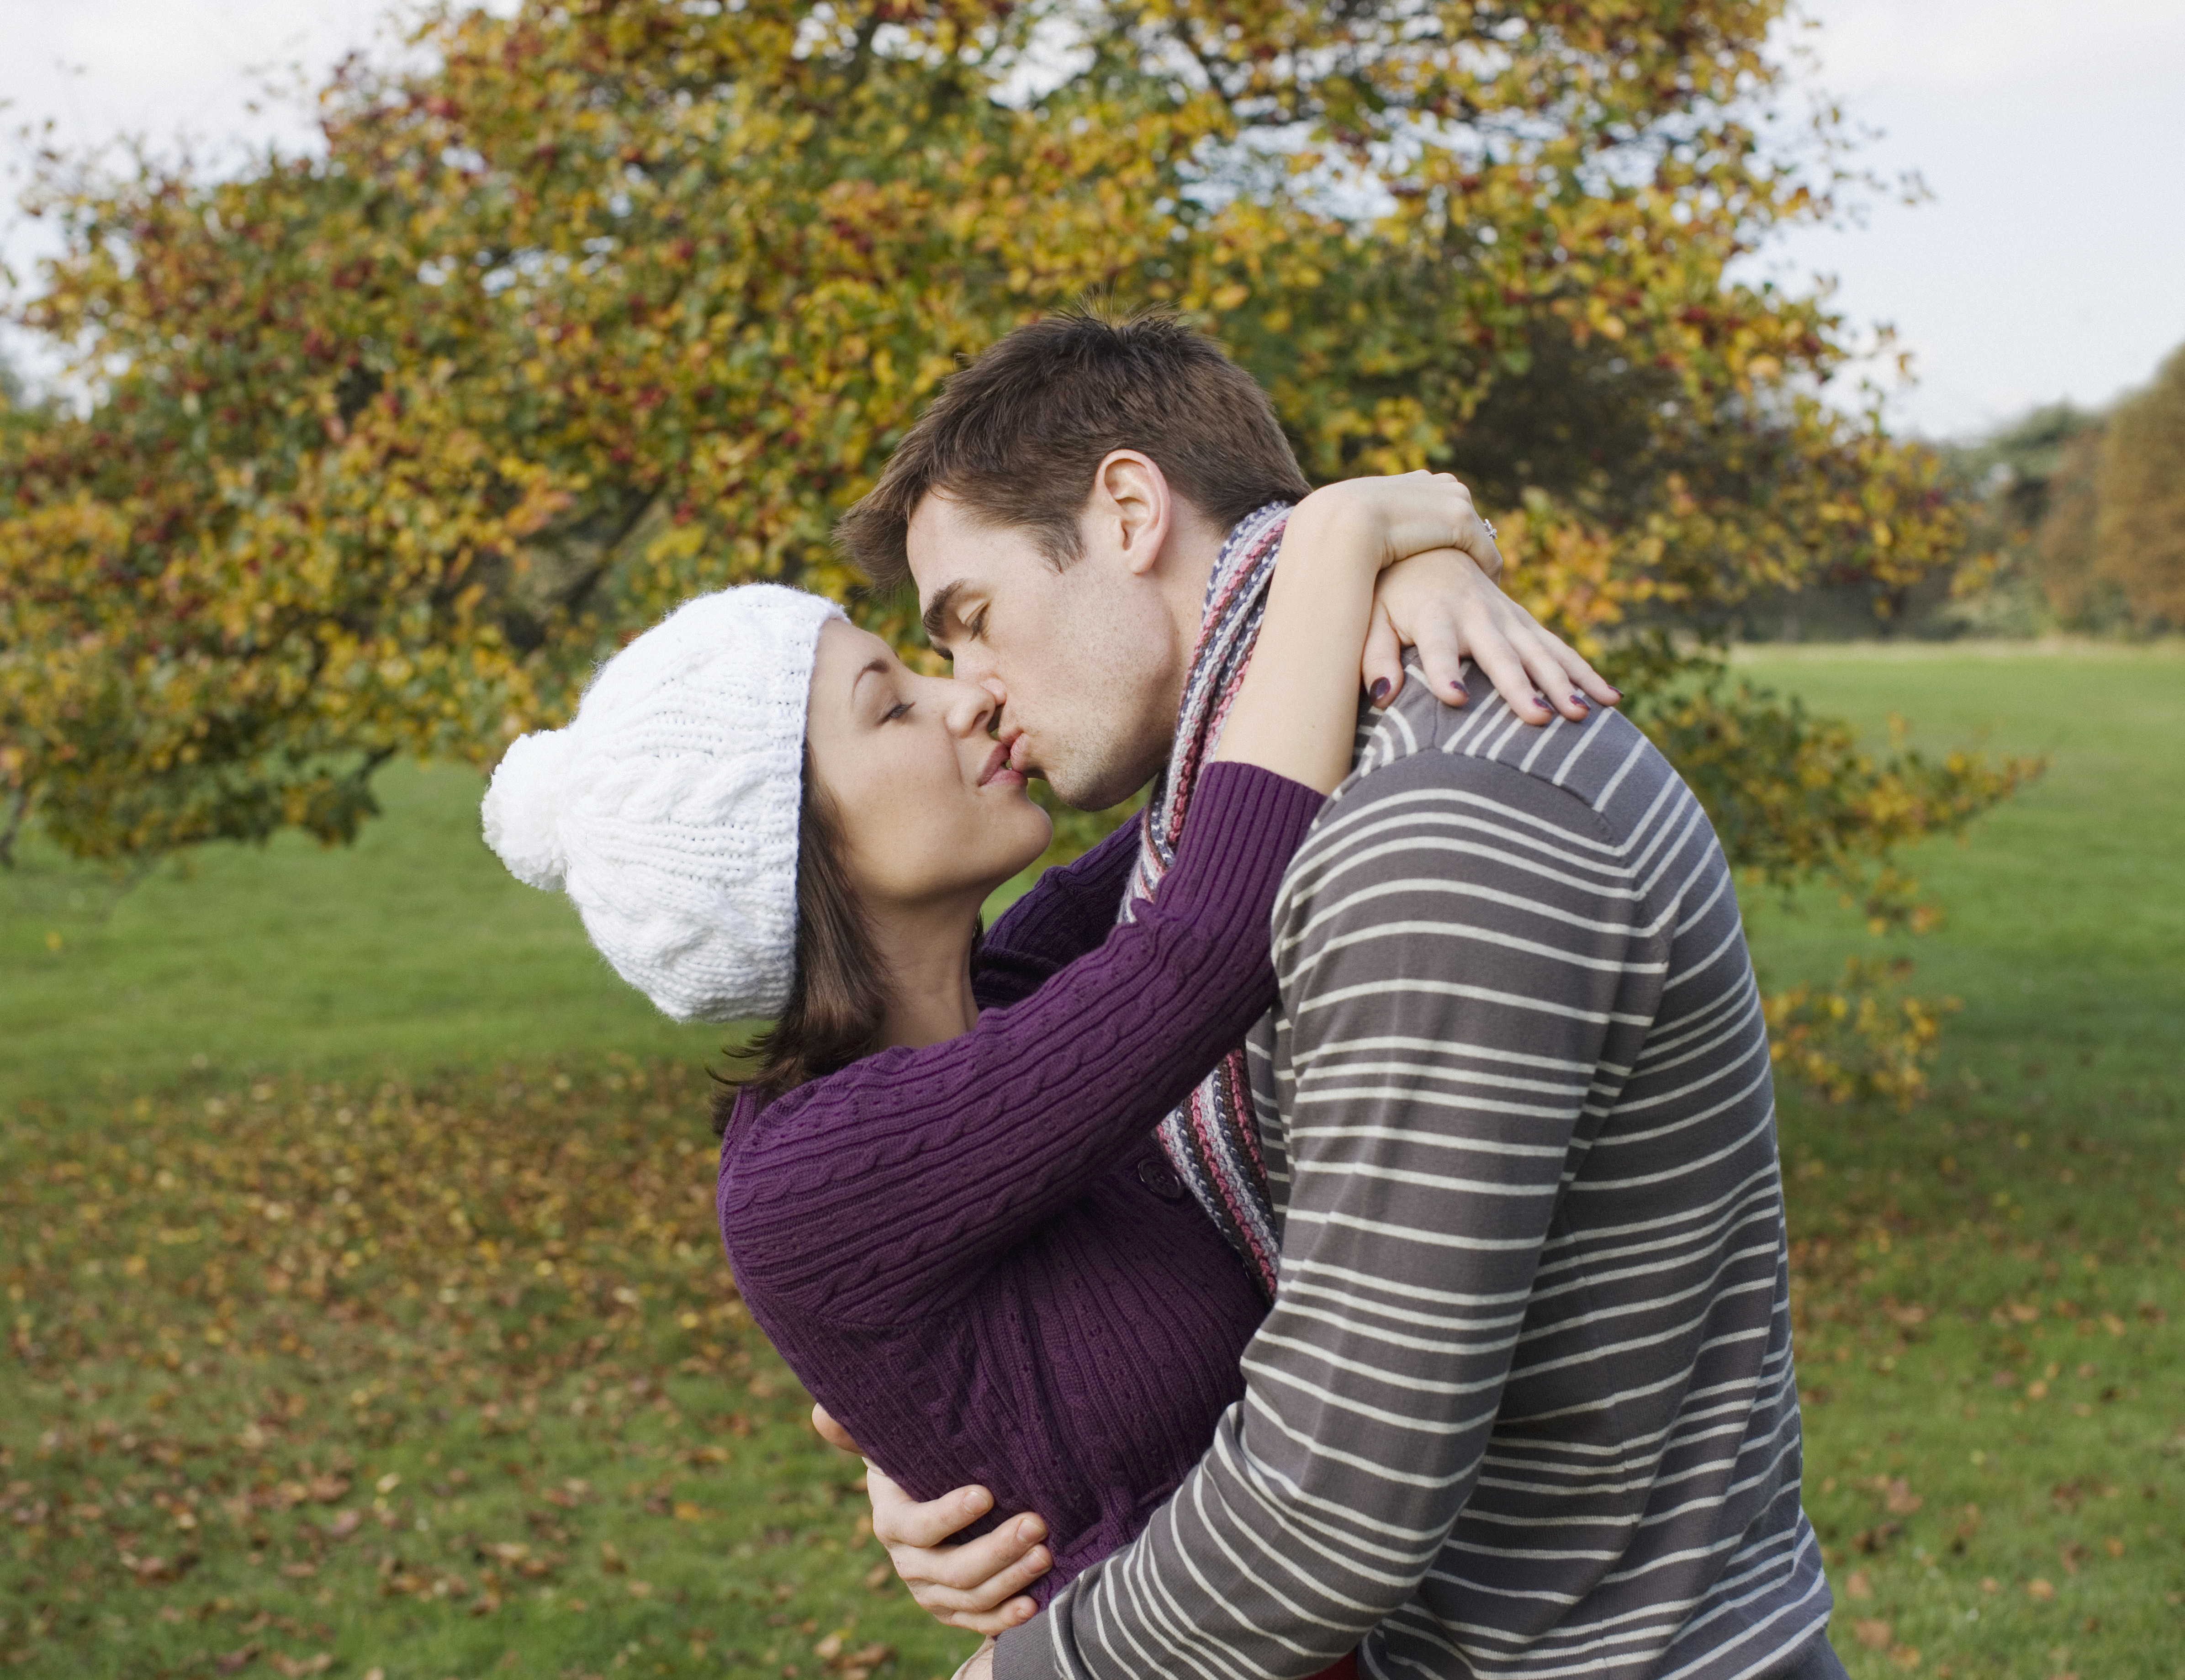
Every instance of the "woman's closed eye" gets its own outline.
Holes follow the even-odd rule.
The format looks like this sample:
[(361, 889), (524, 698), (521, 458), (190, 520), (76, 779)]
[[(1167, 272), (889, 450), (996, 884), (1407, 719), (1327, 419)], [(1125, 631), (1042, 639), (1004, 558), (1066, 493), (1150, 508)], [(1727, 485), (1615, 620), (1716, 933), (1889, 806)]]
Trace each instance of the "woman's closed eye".
[(913, 702), (902, 700), (887, 709), (882, 715), (882, 723), (890, 723), (902, 720), (909, 715), (913, 708)]

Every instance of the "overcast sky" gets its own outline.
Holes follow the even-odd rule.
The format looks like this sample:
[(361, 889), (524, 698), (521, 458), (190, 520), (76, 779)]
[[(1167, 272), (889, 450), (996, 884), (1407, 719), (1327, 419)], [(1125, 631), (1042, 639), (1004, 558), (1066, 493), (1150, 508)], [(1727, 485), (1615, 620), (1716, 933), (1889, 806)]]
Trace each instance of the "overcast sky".
[[(1863, 155), (1881, 174), (1918, 170), (1935, 196), (1914, 209), (1879, 202), (1859, 225), (1806, 231), (1778, 242), (1758, 265), (1801, 289), (1821, 274), (1836, 278), (1838, 303), (1855, 321), (1893, 322), (1920, 382), (1891, 400), (1898, 423), (1933, 436), (1964, 436), (2057, 397), (2093, 406), (2143, 381), (2185, 334), (2185, 13), (2182, 0), (1805, 0), (1822, 82), (1858, 125), (1882, 131)], [(0, 0), (0, 126), (52, 121), (62, 142), (80, 146), (133, 131), (164, 142), (185, 133), (211, 153), (268, 139), (305, 142), (309, 131), (291, 108), (249, 109), (267, 68), (299, 62), (316, 77), (346, 50), (372, 41), (384, 0)], [(20, 270), (41, 246), (36, 230), (0, 224), (0, 250)], [(8, 197), (20, 182), (20, 147), (7, 145)]]

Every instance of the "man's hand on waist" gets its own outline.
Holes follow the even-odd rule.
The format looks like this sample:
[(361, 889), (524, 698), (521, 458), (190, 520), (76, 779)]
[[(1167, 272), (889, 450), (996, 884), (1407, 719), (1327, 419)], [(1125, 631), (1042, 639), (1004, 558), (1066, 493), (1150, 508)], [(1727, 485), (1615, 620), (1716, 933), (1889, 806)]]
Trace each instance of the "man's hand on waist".
[[(1034, 1514), (1024, 1513), (976, 1540), (953, 1544), (953, 1537), (987, 1514), (994, 1503), (987, 1489), (975, 1486), (958, 1488), (932, 1501), (917, 1502), (867, 1459), (867, 1485), (875, 1534), (916, 1603), (943, 1624), (992, 1636), (1030, 1620), (1038, 1608), (1024, 1590), (1052, 1567), (1044, 1521)], [(812, 1423), (822, 1437), (841, 1450), (862, 1455), (854, 1439), (820, 1406), (814, 1404)]]

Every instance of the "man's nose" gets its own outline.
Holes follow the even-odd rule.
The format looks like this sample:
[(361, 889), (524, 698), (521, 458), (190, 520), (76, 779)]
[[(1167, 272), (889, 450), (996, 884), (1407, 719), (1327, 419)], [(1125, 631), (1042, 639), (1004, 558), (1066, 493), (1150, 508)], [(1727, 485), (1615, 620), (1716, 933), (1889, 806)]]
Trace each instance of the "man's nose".
[(998, 681), (989, 678), (978, 684), (988, 694), (993, 703), (991, 716), (991, 726), (994, 734), (1004, 746), (1010, 746), (1023, 732), (1022, 727), (1009, 714), (1007, 691)]
[(965, 735), (985, 731), (1000, 707), (998, 700), (985, 685), (955, 678), (942, 678), (949, 689), (943, 706), (951, 729)]

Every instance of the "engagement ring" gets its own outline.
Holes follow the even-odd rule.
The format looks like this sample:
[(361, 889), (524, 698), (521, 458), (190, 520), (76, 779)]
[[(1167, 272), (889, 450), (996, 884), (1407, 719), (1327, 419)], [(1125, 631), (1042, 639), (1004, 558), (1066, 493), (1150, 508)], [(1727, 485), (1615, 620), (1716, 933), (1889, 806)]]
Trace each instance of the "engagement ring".
[(1491, 521), (1488, 521), (1483, 518), (1482, 522), (1488, 535), (1492, 539), (1495, 534), (1495, 528)]

